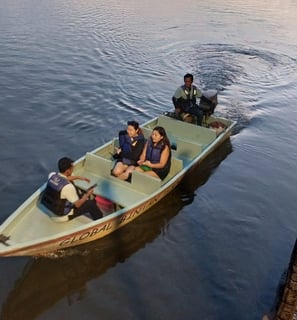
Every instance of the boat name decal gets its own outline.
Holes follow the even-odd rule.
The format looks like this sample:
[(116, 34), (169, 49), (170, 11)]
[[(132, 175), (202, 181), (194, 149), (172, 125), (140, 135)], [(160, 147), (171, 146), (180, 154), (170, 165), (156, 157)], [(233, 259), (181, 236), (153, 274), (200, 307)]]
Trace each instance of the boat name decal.
[(97, 228), (97, 227), (81, 234), (67, 238), (66, 238), (60, 242), (59, 246), (62, 246), (72, 244), (76, 242), (81, 241), (88, 238), (93, 237), (97, 234), (111, 229), (112, 227), (111, 223), (107, 223)]
[(136, 217), (141, 214), (148, 208), (155, 204), (157, 202), (158, 202), (160, 195), (149, 201), (127, 212), (120, 217), (119, 220), (115, 221), (110, 221), (99, 227), (96, 227), (90, 230), (84, 232), (80, 234), (63, 239), (59, 244), (59, 246), (63, 247), (64, 246), (68, 246), (76, 243), (78, 244), (86, 239), (94, 237), (98, 234), (113, 229), (117, 229), (121, 224), (125, 224), (130, 220)]

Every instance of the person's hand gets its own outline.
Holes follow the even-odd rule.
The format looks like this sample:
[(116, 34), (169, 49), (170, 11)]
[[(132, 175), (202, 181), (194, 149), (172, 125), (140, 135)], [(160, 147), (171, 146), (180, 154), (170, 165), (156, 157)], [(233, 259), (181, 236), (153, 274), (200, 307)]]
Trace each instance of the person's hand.
[(92, 182), (89, 180), (91, 179), (85, 178), (84, 178), (82, 180), (87, 182), (88, 183)]
[(86, 193), (86, 194), (88, 198), (93, 194), (94, 190), (94, 188), (89, 189)]
[(151, 162), (148, 160), (147, 160), (142, 163), (142, 164), (147, 166), (151, 167)]
[(87, 190), (84, 194), (81, 199), (83, 202), (87, 201), (93, 193), (94, 189), (94, 188)]
[(145, 162), (142, 160), (138, 160), (137, 163), (139, 165), (141, 165)]

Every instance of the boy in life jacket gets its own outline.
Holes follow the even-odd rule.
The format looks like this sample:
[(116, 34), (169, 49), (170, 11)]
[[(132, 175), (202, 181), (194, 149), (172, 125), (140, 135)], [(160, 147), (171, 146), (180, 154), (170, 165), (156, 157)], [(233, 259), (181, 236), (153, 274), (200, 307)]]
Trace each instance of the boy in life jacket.
[(80, 197), (75, 186), (72, 181), (78, 179), (90, 182), (89, 179), (78, 176), (72, 176), (73, 170), (74, 169), (73, 162), (70, 158), (62, 157), (58, 162), (59, 173), (50, 173), (49, 176), (46, 188), (41, 199), (41, 203), (60, 218), (54, 220), (67, 221), (84, 214), (89, 213), (94, 220), (102, 218), (102, 213), (96, 203), (95, 199), (88, 199), (93, 194), (94, 188), (87, 190), (87, 192)]
[(172, 98), (173, 103), (175, 108), (175, 116), (180, 119), (187, 121), (186, 119), (189, 115), (193, 118), (192, 122), (196, 122), (200, 126), (202, 122), (203, 114), (201, 110), (199, 110), (196, 99), (202, 97), (202, 93), (193, 83), (193, 74), (187, 73), (184, 77), (184, 85), (177, 88)]

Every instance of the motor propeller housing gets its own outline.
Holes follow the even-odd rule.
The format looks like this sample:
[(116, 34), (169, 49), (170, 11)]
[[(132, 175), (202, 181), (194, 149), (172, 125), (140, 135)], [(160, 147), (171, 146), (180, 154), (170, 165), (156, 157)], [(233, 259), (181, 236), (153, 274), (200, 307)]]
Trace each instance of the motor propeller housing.
[(218, 103), (217, 95), (218, 95), (217, 91), (215, 90), (207, 90), (202, 93), (198, 107), (203, 113), (204, 115), (209, 116), (214, 113), (214, 111)]

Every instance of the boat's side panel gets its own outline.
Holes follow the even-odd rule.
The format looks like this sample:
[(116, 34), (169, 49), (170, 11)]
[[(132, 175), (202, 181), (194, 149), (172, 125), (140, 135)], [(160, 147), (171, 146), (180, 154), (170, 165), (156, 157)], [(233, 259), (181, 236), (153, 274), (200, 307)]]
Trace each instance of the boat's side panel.
[(175, 156), (178, 158), (182, 159), (186, 159), (191, 160), (198, 156), (202, 151), (203, 147), (202, 145), (196, 142), (196, 143), (184, 140), (183, 138), (179, 138), (179, 137), (175, 139), (176, 143), (176, 151)]

